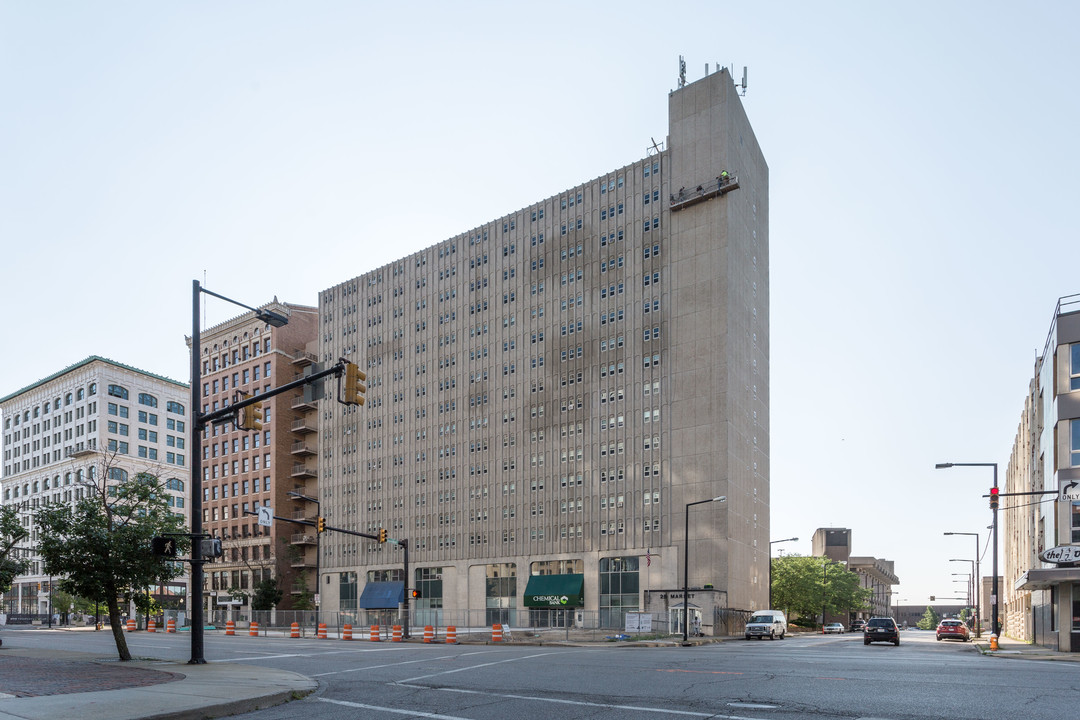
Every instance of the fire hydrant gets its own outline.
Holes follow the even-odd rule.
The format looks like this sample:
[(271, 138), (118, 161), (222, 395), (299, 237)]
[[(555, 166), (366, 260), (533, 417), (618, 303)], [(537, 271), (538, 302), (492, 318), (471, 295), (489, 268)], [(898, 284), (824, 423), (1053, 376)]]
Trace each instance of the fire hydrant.
[(990, 651), (998, 651), (998, 638), (996, 634), (991, 634), (990, 639)]

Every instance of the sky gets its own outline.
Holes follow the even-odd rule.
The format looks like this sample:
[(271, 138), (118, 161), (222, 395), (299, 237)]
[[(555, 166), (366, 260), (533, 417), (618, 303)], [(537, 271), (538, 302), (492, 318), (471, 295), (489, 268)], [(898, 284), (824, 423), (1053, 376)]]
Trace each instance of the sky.
[[(641, 158), (667, 131), (667, 93), (677, 86), (680, 54), (690, 82), (721, 65), (749, 71), (745, 107), (770, 167), (771, 393), (771, 532), (779, 552), (809, 554), (816, 527), (852, 528), (852, 553), (895, 560), (900, 603), (964, 594), (953, 576), (976, 551), (973, 537), (943, 537), (943, 532), (978, 532), (987, 545), (989, 468), (933, 469), (938, 462), (997, 462), (1003, 481), (1026, 392), (1059, 298), (1080, 292), (1080, 278), (1067, 260), (1078, 186), (1077, 4), (980, 2), (635, 2), (226, 2), (0, 2), (0, 283), (5, 339), (0, 357), (0, 397), (94, 354), (187, 382), (192, 282), (254, 306), (272, 299), (316, 306), (319, 291)], [(204, 328), (235, 316), (236, 307), (207, 297)]]

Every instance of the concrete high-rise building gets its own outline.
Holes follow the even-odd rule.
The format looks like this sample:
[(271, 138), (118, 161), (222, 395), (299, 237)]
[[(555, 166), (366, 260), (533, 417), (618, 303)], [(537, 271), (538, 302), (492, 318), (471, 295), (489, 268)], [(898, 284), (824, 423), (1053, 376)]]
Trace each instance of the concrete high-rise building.
[[(203, 531), (222, 540), (223, 557), (204, 566), (203, 602), (209, 619), (251, 620), (251, 599), (257, 585), (264, 579), (276, 579), (284, 597), (275, 609), (292, 611), (303, 596), (310, 605), (316, 592), (317, 540), (315, 529), (280, 521), (262, 527), (253, 513), (265, 505), (280, 517), (314, 520), (317, 505), (302, 498), (318, 498), (316, 443), (317, 400), (309, 386), (268, 399), (262, 405), (262, 429), (245, 432), (230, 421), (205, 428), (202, 441), (202, 493)], [(288, 324), (275, 328), (249, 312), (200, 332), (202, 413), (213, 412), (236, 402), (241, 394), (256, 396), (304, 376), (317, 359), (312, 351), (318, 328), (317, 308), (274, 301), (260, 308), (288, 317)]]
[[(723, 608), (760, 609), (768, 603), (769, 513), (769, 316), (768, 169), (730, 74), (724, 69), (670, 93), (668, 140), (645, 157), (321, 292), (321, 363), (345, 357), (368, 373), (367, 405), (356, 409), (325, 401), (320, 418), (320, 494), (329, 524), (373, 534), (380, 527), (410, 543), (409, 587), (421, 590), (418, 610), (448, 619), (464, 610), (485, 611), (487, 620), (526, 621), (524, 610), (579, 590), (581, 615), (618, 627), (626, 610), (668, 611), (676, 626), (681, 611), (684, 563), (689, 562), (690, 607), (707, 631)], [(364, 587), (374, 582), (404, 580), (400, 547), (332, 533), (324, 539), (322, 592), (325, 610), (364, 610)], [(690, 507), (688, 529), (684, 524), (687, 504), (722, 496), (727, 500)]]
[[(19, 506), (24, 527), (31, 533), (22, 545), (24, 556), (31, 561), (29, 574), (19, 577), (4, 598), (3, 609), (10, 616), (46, 615), (50, 606), (49, 578), (35, 549), (39, 536), (33, 511), (44, 503), (73, 503), (85, 496), (88, 485), (108, 476), (122, 477), (146, 472), (155, 475), (163, 483), (174, 511), (187, 517), (186, 503), (190, 463), (185, 448), (189, 385), (96, 356), (92, 356), (0, 399), (0, 415), (3, 425), (3, 476), (0, 482), (3, 504)], [(187, 577), (150, 590), (166, 610), (186, 610)]]
[[(1063, 651), (1080, 651), (1080, 624), (1074, 619), (1080, 615), (1080, 569), (1075, 564), (1080, 546), (1080, 425), (1080, 294), (1059, 299), (1042, 353), (1036, 359), (1001, 493), (1045, 493), (1042, 503), (1006, 496), (1001, 499), (998, 521), (1002, 537), (1003, 569), (1000, 585), (999, 618), (1005, 635)], [(1054, 562), (1042, 559), (1043, 552), (1061, 547)], [(992, 597), (983, 580), (983, 599)]]

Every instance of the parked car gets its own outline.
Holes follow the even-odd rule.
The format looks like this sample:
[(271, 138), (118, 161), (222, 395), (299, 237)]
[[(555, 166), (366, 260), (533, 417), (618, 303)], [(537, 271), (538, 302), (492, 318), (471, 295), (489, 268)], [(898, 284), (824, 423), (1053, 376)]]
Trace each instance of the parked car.
[(890, 617), (875, 617), (868, 620), (864, 630), (864, 645), (868, 645), (872, 642), (892, 642), (895, 646), (900, 646), (900, 640), (899, 629), (894, 619)]
[(778, 610), (763, 610), (754, 613), (748, 621), (745, 628), (745, 640), (749, 640), (751, 637), (775, 639), (783, 639), (787, 630), (786, 618), (783, 612)]
[(823, 634), (842, 634), (845, 632), (844, 627), (841, 623), (831, 623), (825, 625), (823, 629)]
[(945, 638), (958, 639), (965, 642), (970, 640), (970, 632), (967, 626), (963, 621), (956, 619), (944, 619), (938, 625), (936, 631), (936, 639), (939, 641)]
[(865, 620), (857, 619), (851, 622), (850, 632), (862, 632), (866, 624)]

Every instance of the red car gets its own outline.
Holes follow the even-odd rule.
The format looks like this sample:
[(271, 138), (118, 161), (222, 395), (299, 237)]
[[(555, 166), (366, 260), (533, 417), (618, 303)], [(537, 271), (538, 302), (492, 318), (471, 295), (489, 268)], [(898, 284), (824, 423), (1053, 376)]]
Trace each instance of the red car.
[(949, 638), (967, 641), (970, 639), (970, 633), (968, 627), (963, 621), (956, 619), (945, 619), (940, 622), (936, 630), (936, 638), (939, 642), (944, 638)]

